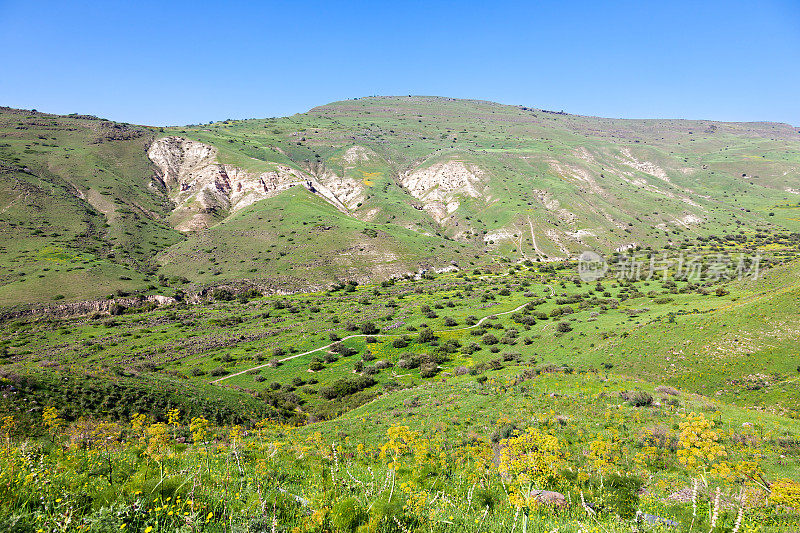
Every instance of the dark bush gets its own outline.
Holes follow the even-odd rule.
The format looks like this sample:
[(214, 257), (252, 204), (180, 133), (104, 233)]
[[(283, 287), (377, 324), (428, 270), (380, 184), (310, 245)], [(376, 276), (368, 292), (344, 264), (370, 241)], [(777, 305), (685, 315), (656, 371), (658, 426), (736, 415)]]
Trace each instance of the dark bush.
[(223, 288), (213, 289), (212, 295), (212, 299), (220, 301), (230, 301), (234, 299), (234, 296), (232, 292)]
[(352, 377), (342, 378), (336, 381), (329, 387), (321, 388), (320, 393), (325, 399), (336, 399), (351, 395), (374, 385), (376, 382), (372, 377), (366, 376), (354, 376)]
[(560, 333), (564, 333), (572, 331), (572, 328), (570, 324), (566, 322), (561, 322), (556, 326), (556, 331)]
[(345, 357), (351, 356), (357, 352), (355, 350), (346, 346), (340, 342), (335, 342), (330, 349), (331, 351)]
[(378, 327), (372, 322), (366, 322), (361, 325), (360, 329), (362, 334), (367, 335), (374, 335), (380, 332)]
[(425, 328), (420, 331), (418, 341), (420, 343), (428, 343), (436, 339), (433, 331), (429, 328)]
[(423, 378), (429, 378), (435, 376), (438, 371), (438, 366), (435, 362), (431, 361), (426, 361), (421, 364), (419, 368), (420, 368), (420, 376)]
[(410, 343), (410, 340), (404, 336), (404, 337), (399, 338), (395, 339), (392, 341), (392, 345), (394, 348), (398, 348), (398, 349), (407, 347)]
[(619, 395), (634, 407), (644, 407), (649, 406), (653, 403), (653, 398), (651, 394), (645, 391), (637, 390), (634, 391), (624, 392)]

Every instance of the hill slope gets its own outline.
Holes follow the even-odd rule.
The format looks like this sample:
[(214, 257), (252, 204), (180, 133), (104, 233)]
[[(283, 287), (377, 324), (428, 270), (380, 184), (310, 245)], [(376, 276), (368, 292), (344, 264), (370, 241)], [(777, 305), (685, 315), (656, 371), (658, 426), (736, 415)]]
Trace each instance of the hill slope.
[[(336, 180), (346, 182), (349, 196), (340, 196), (352, 216), (381, 223), (399, 223), (415, 229), (431, 228), (477, 246), (505, 243), (518, 250), (510, 253), (535, 257), (566, 257), (588, 246), (608, 250), (634, 243), (668, 242), (688, 235), (705, 234), (736, 226), (754, 227), (774, 222), (796, 230), (798, 222), (780, 212), (769, 218), (778, 205), (796, 203), (800, 133), (785, 124), (736, 124), (695, 121), (617, 120), (575, 116), (483, 102), (421, 97), (378, 97), (335, 103), (286, 119), (232, 121), (172, 131), (220, 147), (219, 160), (258, 172), (271, 165), (286, 165), (303, 171), (336, 192)], [(394, 197), (423, 211), (422, 220), (410, 220), (394, 206)]]
[(374, 97), (332, 103), (292, 117), (219, 122), (206, 125), (156, 129), (115, 123), (87, 116), (59, 116), (0, 108), (0, 192), (4, 275), (0, 283), (0, 305), (98, 298), (115, 291), (161, 290), (159, 284), (194, 287), (244, 280), (265, 288), (278, 286), (292, 290), (325, 285), (336, 279), (378, 280), (423, 269), (466, 268), (500, 260), (553, 260), (575, 256), (587, 248), (606, 252), (638, 246), (662, 246), (712, 234), (800, 231), (800, 132), (784, 124), (669, 120), (620, 120), (578, 116), (488, 102), (430, 97)]

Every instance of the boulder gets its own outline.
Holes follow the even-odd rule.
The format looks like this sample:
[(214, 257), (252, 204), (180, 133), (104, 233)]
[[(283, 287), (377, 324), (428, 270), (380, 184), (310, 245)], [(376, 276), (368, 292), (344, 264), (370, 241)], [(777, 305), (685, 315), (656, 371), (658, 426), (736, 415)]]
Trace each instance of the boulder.
[(565, 509), (568, 507), (568, 503), (564, 495), (558, 492), (539, 490), (535, 490), (531, 494), (539, 504), (549, 505), (559, 509)]

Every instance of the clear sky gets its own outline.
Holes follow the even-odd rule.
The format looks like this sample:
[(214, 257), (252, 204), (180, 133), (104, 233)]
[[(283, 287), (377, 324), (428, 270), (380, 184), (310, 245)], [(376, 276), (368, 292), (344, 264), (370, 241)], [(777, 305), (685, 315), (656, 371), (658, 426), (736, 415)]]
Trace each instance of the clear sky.
[(800, 0), (702, 1), (659, 1), (447, 2), (313, 2), (106, 1), (102, 2), (0, 0), (0, 104), (57, 113), (83, 112), (121, 121), (158, 125), (197, 123), (228, 118), (255, 118), (293, 114), (328, 102), (361, 96), (411, 94), (474, 98), (577, 113), (614, 117), (654, 117), (781, 121), (800, 126)]

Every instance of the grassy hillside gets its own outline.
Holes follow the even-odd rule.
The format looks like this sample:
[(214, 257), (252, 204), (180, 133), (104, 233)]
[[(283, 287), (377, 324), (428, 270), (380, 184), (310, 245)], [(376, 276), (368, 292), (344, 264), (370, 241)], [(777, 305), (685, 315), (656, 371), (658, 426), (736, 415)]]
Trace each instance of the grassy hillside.
[(301, 187), (296, 187), (276, 197), (263, 200), (228, 217), (225, 222), (191, 235), (185, 241), (166, 250), (158, 258), (163, 266), (160, 271), (169, 276), (179, 276), (206, 284), (245, 279), (265, 279), (273, 290), (300, 290), (314, 284), (325, 288), (333, 280), (363, 279), (371, 271), (380, 280), (400, 272), (412, 272), (448, 265), (447, 258), (456, 263), (474, 264), (475, 260), (464, 245), (429, 235), (420, 235), (399, 225), (383, 225), (362, 221), (343, 214), (325, 201)]
[[(621, 280), (607, 279), (597, 283), (581, 283), (573, 264), (516, 266), (503, 271), (475, 270), (369, 285), (341, 284), (326, 292), (264, 297), (255, 292), (236, 295), (232, 288), (216, 288), (195, 304), (184, 302), (165, 308), (116, 306), (116, 316), (101, 314), (62, 319), (33, 316), (2, 322), (5, 372), (21, 375), (58, 372), (148, 377), (181, 386), (182, 382), (210, 390), (220, 386), (267, 400), (278, 409), (278, 416), (298, 421), (333, 417), (385, 390), (412, 387), (443, 374), (476, 369), (529, 366), (540, 371), (564, 366), (615, 373), (668, 384), (731, 403), (790, 415), (798, 411), (796, 342), (797, 263), (771, 267), (765, 278), (755, 281), (690, 281), (671, 274), (663, 279)], [(356, 386), (346, 394), (332, 394), (332, 386)], [(287, 280), (300, 276), (298, 266)], [(370, 378), (358, 384), (358, 375)]]
[(732, 287), (731, 294), (736, 296), (707, 310), (694, 308), (680, 316), (668, 313), (642, 324), (623, 338), (611, 338), (583, 352), (586, 361), (610, 361), (647, 379), (658, 379), (738, 405), (755, 405), (764, 410), (779, 412), (789, 407), (797, 411), (799, 405), (795, 399), (800, 373), (800, 354), (797, 349), (800, 333), (797, 327), (797, 310), (800, 303), (800, 288), (797, 263), (770, 270), (766, 279)]
[(3, 276), (0, 285), (0, 305), (23, 303), (52, 303), (61, 300), (100, 298), (119, 290), (125, 292), (145, 287), (145, 276), (155, 265), (150, 261), (154, 253), (177, 242), (181, 236), (165, 223), (170, 204), (153, 179), (153, 171), (145, 155), (145, 147), (153, 135), (146, 129), (113, 123), (92, 117), (63, 117), (2, 108), (0, 113), (0, 214)]
[[(0, 109), (0, 530), (20, 532), (324, 532), (523, 531), (572, 533), (637, 531), (794, 532), (800, 517), (800, 331), (797, 318), (800, 296), (800, 131), (785, 124), (669, 120), (615, 120), (468, 100), (406, 96), (364, 98), (328, 104), (296, 116), (163, 128), (119, 124), (95, 117)], [(603, 253), (611, 268), (602, 279), (588, 279), (576, 258), (586, 249)]]
[[(75, 530), (162, 532), (192, 528), (202, 531), (244, 530), (365, 532), (372, 531), (567, 531), (707, 531), (740, 531), (793, 532), (798, 521), (795, 478), (800, 470), (798, 421), (769, 414), (760, 415), (670, 388), (623, 378), (560, 371), (538, 374), (507, 368), (439, 380), (411, 390), (388, 393), (334, 421), (297, 428), (264, 422), (250, 426), (217, 426), (179, 406), (160, 422), (135, 414), (130, 422), (110, 423), (85, 418), (69, 424), (58, 410), (33, 411), (4, 418), (3, 490), (0, 494), (0, 523), (8, 530), (29, 531), (53, 527), (66, 511)], [(539, 499), (534, 489), (548, 490), (552, 503)], [(702, 452), (700, 462), (688, 462), (694, 451)]]
[(718, 233), (732, 227), (799, 227), (791, 214), (797, 195), (797, 149), (800, 133), (787, 125), (714, 123), (709, 121), (619, 120), (575, 116), (485, 102), (426, 97), (375, 97), (340, 102), (316, 108), (308, 113), (280, 119), (231, 121), (171, 131), (219, 147), (222, 161), (256, 170), (269, 163), (285, 164), (313, 172), (323, 168), (340, 175), (346, 174), (340, 154), (352, 146), (365, 147), (387, 163), (380, 182), (367, 187), (372, 204), (364, 204), (352, 214), (358, 217), (378, 208), (371, 221), (407, 223), (389, 207), (396, 196), (417, 203), (404, 185), (403, 175), (447, 161), (466, 161), (481, 169), (484, 189), (477, 198), (463, 198), (459, 208), (438, 224), (447, 233), (479, 247), (484, 239), (511, 256), (551, 257), (568, 255), (587, 248), (607, 250), (635, 242), (663, 244), (690, 236)]
[[(157, 130), (78, 115), (62, 116), (0, 108), (0, 191), (4, 272), (0, 285), (0, 306), (41, 305), (103, 297), (116, 292), (151, 291), (171, 294), (177, 286), (193, 293), (210, 284), (246, 282), (264, 289), (303, 289), (323, 287), (337, 280), (367, 281), (455, 265), (463, 269), (505, 261), (564, 259), (590, 248), (605, 253), (634, 246), (684, 246), (697, 238), (743, 232), (751, 240), (760, 232), (800, 231), (798, 170), (800, 132), (782, 124), (667, 120), (620, 120), (578, 116), (489, 102), (428, 97), (374, 97), (332, 103), (292, 117), (222, 122)], [(195, 162), (187, 153), (164, 151), (155, 165), (150, 148), (165, 139), (182, 139), (210, 152)]]
[[(413, 277), (370, 284), (341, 283), (321, 292), (266, 296), (219, 286), (198, 300), (159, 308), (146, 304), (78, 317), (27, 316), (0, 321), (0, 429), (3, 440), (0, 526), (22, 532), (54, 529), (69, 512), (68, 530), (165, 532), (187, 527), (200, 531), (489, 531), (586, 532), (734, 530), (790, 533), (796, 529), (800, 431), (795, 366), (797, 281), (796, 237), (763, 233), (744, 245), (771, 252), (763, 259), (766, 275), (758, 279), (688, 281), (671, 269), (663, 279), (581, 281), (574, 262), (534, 263)], [(690, 249), (707, 259), (743, 250), (740, 238), (697, 242)], [(534, 489), (553, 491), (564, 498), (561, 508), (537, 501)], [(318, 202), (301, 188), (301, 201), (286, 192), (276, 200)], [(647, 515), (634, 524), (637, 511)]]

